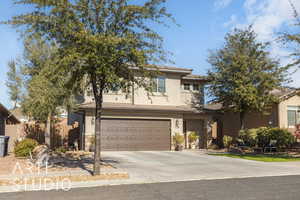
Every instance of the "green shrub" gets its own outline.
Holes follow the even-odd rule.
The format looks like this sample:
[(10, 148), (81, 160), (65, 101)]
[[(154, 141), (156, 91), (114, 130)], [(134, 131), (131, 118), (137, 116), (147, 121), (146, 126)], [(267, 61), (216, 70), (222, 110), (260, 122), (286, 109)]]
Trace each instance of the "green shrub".
[(180, 133), (176, 133), (173, 137), (174, 144), (176, 145), (180, 145), (184, 143), (184, 136), (179, 134)]
[(191, 132), (188, 136), (189, 143), (193, 143), (196, 142), (199, 137), (197, 133), (195, 132)]
[(32, 152), (34, 148), (38, 146), (38, 142), (36, 140), (32, 139), (25, 139), (21, 141), (16, 143), (16, 146), (14, 148), (14, 153), (16, 157), (27, 157), (31, 154), (29, 153)]
[(225, 147), (228, 148), (233, 144), (233, 138), (230, 136), (225, 135), (223, 138), (223, 142)]
[(258, 129), (247, 129), (245, 130), (241, 130), (239, 133), (239, 137), (238, 139), (245, 145), (251, 147), (255, 147), (257, 144), (257, 135)]
[(257, 136), (256, 138), (257, 142), (257, 146), (260, 147), (264, 147), (270, 144), (269, 129), (270, 128), (265, 127), (261, 127), (257, 129)]
[(295, 138), (289, 131), (285, 129), (275, 128), (271, 128), (270, 130), (269, 128), (269, 133), (270, 141), (272, 140), (276, 140), (276, 147), (280, 148), (280, 149), (284, 148), (288, 148), (289, 147), (295, 142)]
[(278, 148), (283, 149), (281, 148), (286, 148), (290, 146), (295, 142), (295, 138), (288, 130), (279, 128), (269, 128), (263, 127), (265, 128), (260, 128), (258, 132), (257, 133), (257, 137), (258, 145), (259, 147), (263, 147), (267, 146), (272, 142), (270, 141), (275, 141), (274, 145)]
[(55, 152), (60, 153), (66, 153), (67, 151), (67, 149), (66, 148), (62, 146), (63, 147), (59, 147), (55, 149)]

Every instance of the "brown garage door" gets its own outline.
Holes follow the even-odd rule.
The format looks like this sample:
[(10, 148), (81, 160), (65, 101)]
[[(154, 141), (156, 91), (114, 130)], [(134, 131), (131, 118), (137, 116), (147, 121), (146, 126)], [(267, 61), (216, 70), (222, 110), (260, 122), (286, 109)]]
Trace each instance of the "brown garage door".
[(101, 132), (102, 137), (101, 146), (102, 150), (107, 151), (145, 151), (166, 150), (170, 150), (171, 137), (170, 130), (170, 120), (149, 120), (127, 119), (103, 119), (102, 122), (102, 134)]

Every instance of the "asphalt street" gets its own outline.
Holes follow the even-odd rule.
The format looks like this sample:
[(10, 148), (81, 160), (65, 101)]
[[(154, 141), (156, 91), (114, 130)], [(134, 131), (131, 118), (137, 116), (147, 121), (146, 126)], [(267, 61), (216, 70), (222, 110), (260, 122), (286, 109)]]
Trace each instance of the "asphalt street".
[(266, 177), (254, 178), (234, 179), (208, 180), (180, 182), (145, 184), (130, 185), (110, 186), (106, 186), (91, 188), (81, 188), (73, 189), (67, 192), (63, 191), (31, 192), (7, 193), (0, 194), (0, 199), (11, 200), (41, 200), (93, 200), (99, 200), (103, 199), (108, 200), (193, 200), (197, 199), (202, 200), (251, 200), (255, 199), (266, 200), (275, 200), (279, 199), (290, 200), (300, 200), (300, 176), (282, 176), (280, 177)]

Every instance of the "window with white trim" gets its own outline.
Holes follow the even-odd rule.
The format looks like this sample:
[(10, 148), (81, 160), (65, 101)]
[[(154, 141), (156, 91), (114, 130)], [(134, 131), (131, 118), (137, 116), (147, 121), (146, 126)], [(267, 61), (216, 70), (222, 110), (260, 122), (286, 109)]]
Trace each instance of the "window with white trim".
[(193, 84), (193, 91), (200, 91), (200, 89), (199, 84)]
[(120, 88), (118, 85), (114, 84), (113, 84), (111, 88), (111, 91), (113, 92), (117, 92), (121, 89)]
[(189, 83), (185, 83), (183, 86), (184, 90), (189, 91), (190, 89), (190, 84)]
[(288, 123), (288, 127), (294, 127), (298, 124), (300, 124), (300, 106), (288, 106), (287, 113)]
[(152, 79), (152, 92), (154, 92), (165, 93), (166, 91), (166, 78), (161, 76), (157, 77)]

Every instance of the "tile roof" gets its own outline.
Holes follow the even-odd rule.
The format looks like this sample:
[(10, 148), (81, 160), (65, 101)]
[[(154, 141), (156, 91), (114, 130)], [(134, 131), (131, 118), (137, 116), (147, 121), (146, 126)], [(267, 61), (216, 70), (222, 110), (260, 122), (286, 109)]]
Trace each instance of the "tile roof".
[[(280, 88), (272, 90), (271, 93), (272, 94), (277, 97), (278, 97), (280, 101), (283, 101), (288, 99), (293, 96), (300, 94), (300, 90), (299, 89), (291, 88), (283, 87), (285, 88)], [(204, 109), (211, 110), (218, 110), (222, 109), (222, 103), (211, 103), (213, 104), (208, 104), (204, 106)]]
[(287, 99), (300, 93), (300, 90), (299, 89), (291, 88), (280, 88), (278, 89), (273, 89), (275, 90), (271, 91), (271, 95), (272, 94), (280, 98), (281, 101)]

